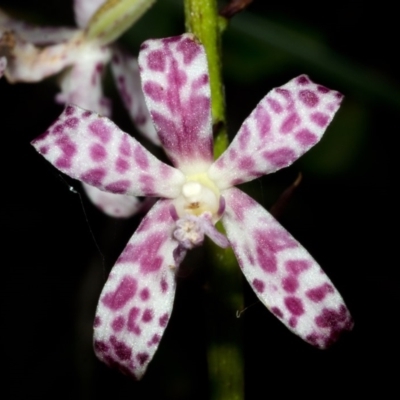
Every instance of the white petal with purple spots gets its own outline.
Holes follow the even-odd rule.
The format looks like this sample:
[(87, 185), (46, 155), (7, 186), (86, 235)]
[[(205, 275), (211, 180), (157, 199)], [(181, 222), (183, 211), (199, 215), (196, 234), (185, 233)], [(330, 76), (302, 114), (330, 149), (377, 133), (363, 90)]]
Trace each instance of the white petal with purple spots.
[(180, 171), (163, 163), (156, 158), (134, 139), (120, 129), (111, 121), (92, 112), (70, 105), (64, 111), (55, 123), (41, 136), (31, 142), (34, 146), (45, 158), (59, 169), (73, 178), (80, 180), (99, 189), (113, 193), (137, 196), (147, 196), (173, 198), (177, 196), (185, 179)]
[(343, 96), (339, 93), (314, 83), (305, 75), (301, 75), (282, 86), (274, 89), (264, 97), (243, 124), (229, 147), (211, 167), (209, 171), (209, 175), (221, 189), (249, 181), (263, 175), (271, 173), (290, 165), (319, 141), (340, 105)]
[(150, 211), (144, 219), (132, 237), (111, 271), (100, 297), (96, 313), (94, 328), (94, 346), (97, 356), (108, 365), (113, 366), (138, 379), (142, 377), (157, 348), (171, 315), (175, 291), (175, 273), (177, 267), (173, 255), (178, 246), (178, 242), (173, 237), (174, 222), (170, 214), (170, 200), (160, 200)]
[(342, 298), (329, 279), (309, 253), (262, 207), (250, 197), (238, 189), (232, 188), (223, 192), (226, 202), (226, 209), (222, 221), (242, 271), (255, 292), (263, 304), (281, 320), (288, 328), (311, 344), (321, 348), (327, 347), (336, 341), (338, 336), (343, 330), (352, 328), (352, 320), (348, 310)]
[(193, 171), (197, 173), (204, 172), (213, 161), (210, 91), (206, 55), (203, 47), (192, 34), (185, 34), (180, 36), (157, 40), (149, 40), (142, 44), (139, 60), (143, 90), (148, 108), (165, 151), (175, 166), (187, 174)]

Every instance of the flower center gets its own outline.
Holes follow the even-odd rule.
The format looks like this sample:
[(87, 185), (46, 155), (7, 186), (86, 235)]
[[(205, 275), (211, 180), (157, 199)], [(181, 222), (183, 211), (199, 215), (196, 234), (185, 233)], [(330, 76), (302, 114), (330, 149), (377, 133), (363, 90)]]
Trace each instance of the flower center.
[(173, 234), (175, 239), (180, 243), (180, 248), (186, 250), (199, 246), (203, 243), (205, 234), (219, 246), (225, 248), (229, 246), (229, 242), (225, 236), (218, 231), (214, 225), (223, 214), (225, 206), (225, 202), (214, 182), (210, 179), (206, 173), (192, 175), (186, 176), (186, 181), (182, 186), (180, 195), (175, 199), (171, 208), (171, 215), (176, 222), (176, 227)]
[(223, 202), (218, 188), (208, 176), (206, 172), (205, 173), (186, 176), (186, 182), (182, 185), (181, 194), (175, 199), (174, 204), (178, 218), (182, 218), (186, 215), (200, 216), (205, 213), (210, 213), (212, 222), (215, 223), (221, 216), (223, 212), (221, 205)]

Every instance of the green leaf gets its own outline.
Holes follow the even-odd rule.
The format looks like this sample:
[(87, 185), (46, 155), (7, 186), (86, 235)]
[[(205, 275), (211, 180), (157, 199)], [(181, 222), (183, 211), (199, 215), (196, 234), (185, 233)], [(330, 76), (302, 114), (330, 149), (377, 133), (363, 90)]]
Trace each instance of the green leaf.
[(107, 44), (115, 40), (126, 30), (143, 15), (146, 10), (156, 1), (154, 0), (108, 0), (98, 9), (89, 22), (86, 32), (88, 39), (98, 39), (103, 44)]

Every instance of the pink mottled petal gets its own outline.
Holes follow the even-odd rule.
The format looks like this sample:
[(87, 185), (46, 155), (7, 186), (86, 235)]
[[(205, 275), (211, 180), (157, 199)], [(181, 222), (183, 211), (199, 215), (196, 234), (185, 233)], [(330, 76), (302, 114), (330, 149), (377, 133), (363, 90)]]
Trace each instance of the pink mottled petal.
[(152, 198), (148, 198), (143, 201), (139, 200), (137, 197), (111, 193), (102, 191), (92, 186), (83, 183), (83, 187), (88, 197), (92, 202), (96, 206), (107, 215), (117, 218), (128, 218), (140, 212), (144, 212), (149, 209), (154, 201)]
[(127, 53), (115, 47), (113, 50), (113, 55), (111, 65), (116, 84), (126, 108), (128, 111), (137, 128), (142, 134), (146, 138), (156, 145), (160, 145), (160, 141), (152, 121), (145, 102), (140, 80), (139, 67), (136, 59)]
[(156, 40), (148, 40), (142, 45), (139, 57), (139, 63), (143, 89), (147, 105), (164, 149), (173, 163), (186, 174), (204, 172), (213, 161), (209, 79), (208, 74), (206, 55), (204, 49), (192, 34), (185, 34), (180, 36)]
[(31, 43), (27, 42), (16, 34), (6, 31), (3, 34), (0, 40), (0, 54), (5, 55), (8, 59), (8, 64), (6, 72), (7, 79), (11, 82), (34, 82), (39, 81), (46, 77), (59, 72), (66, 67), (74, 63), (76, 57), (80, 55), (81, 45), (82, 41), (81, 32), (77, 31), (75, 35), (70, 41), (41, 48), (35, 46)]
[(0, 27), (4, 30), (11, 30), (17, 33), (20, 38), (33, 44), (40, 45), (42, 46), (67, 41), (73, 37), (77, 32), (76, 28), (62, 27), (40, 27), (14, 19), (9, 16), (0, 9)]
[(77, 24), (80, 28), (85, 28), (88, 22), (93, 15), (97, 10), (106, 0), (74, 0), (74, 8), (75, 20)]
[(343, 96), (339, 93), (314, 83), (305, 75), (301, 75), (279, 88), (275, 88), (265, 96), (250, 115), (244, 122), (235, 138), (229, 147), (215, 163), (210, 167), (209, 174), (219, 187), (225, 188), (248, 181), (290, 165), (319, 141), (340, 105)]
[(181, 186), (185, 179), (180, 171), (163, 163), (156, 158), (134, 139), (122, 131), (111, 121), (107, 118), (70, 104), (51, 127), (42, 135), (33, 141), (32, 145), (50, 162), (61, 171), (74, 178), (108, 192), (128, 195), (173, 198), (179, 195)]
[(262, 207), (250, 197), (238, 189), (232, 188), (223, 192), (226, 202), (226, 209), (222, 221), (241, 268), (245, 276), (262, 303), (292, 331), (311, 344), (321, 348), (325, 348), (334, 343), (343, 330), (350, 330), (353, 325), (351, 317), (343, 300), (329, 279), (308, 252)]
[(103, 72), (111, 57), (111, 51), (106, 47), (100, 47), (94, 43), (90, 43), (81, 44), (81, 49), (72, 67), (64, 73), (60, 83), (61, 91), (56, 97), (56, 101), (63, 104), (75, 104), (86, 109), (94, 111), (104, 116), (110, 117), (111, 111), (110, 101), (103, 96), (102, 81)]
[(123, 372), (138, 379), (142, 377), (157, 348), (171, 315), (175, 291), (175, 273), (177, 266), (173, 255), (178, 246), (178, 242), (171, 236), (175, 225), (169, 211), (171, 200), (160, 200), (150, 211), (132, 237), (113, 268), (103, 289), (97, 309), (94, 328), (94, 346), (97, 356), (108, 365), (119, 369)]

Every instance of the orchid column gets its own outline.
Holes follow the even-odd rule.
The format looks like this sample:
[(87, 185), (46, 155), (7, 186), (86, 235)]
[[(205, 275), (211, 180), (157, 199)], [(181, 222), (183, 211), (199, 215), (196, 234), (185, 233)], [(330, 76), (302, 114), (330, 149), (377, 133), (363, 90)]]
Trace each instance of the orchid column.
[[(211, 398), (222, 400), (239, 400), (244, 398), (244, 367), (242, 351), (242, 340), (241, 323), (236, 317), (236, 312), (243, 307), (242, 285), (240, 271), (236, 266), (237, 262), (231, 248), (225, 249), (212, 244), (207, 248), (210, 255), (209, 282), (206, 297), (208, 336), (208, 362)], [(188, 31), (194, 33), (204, 46), (207, 56), (211, 94), (211, 108), (213, 124), (214, 140), (214, 155), (217, 159), (228, 146), (228, 139), (226, 129), (225, 104), (223, 85), (221, 75), (221, 51), (219, 19), (216, 0), (185, 0), (185, 13), (186, 27)]]

